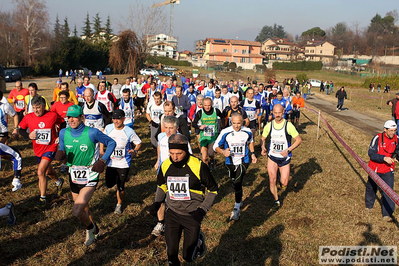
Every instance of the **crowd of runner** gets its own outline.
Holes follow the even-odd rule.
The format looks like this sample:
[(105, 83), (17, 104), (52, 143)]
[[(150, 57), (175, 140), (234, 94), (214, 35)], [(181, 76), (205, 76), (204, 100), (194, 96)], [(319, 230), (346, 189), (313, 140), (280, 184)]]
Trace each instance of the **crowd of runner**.
[[(154, 203), (149, 210), (158, 220), (152, 232), (154, 236), (165, 235), (169, 265), (179, 265), (178, 252), (181, 233), (185, 231), (183, 258), (189, 262), (206, 253), (205, 237), (200, 228), (202, 220), (211, 207), (218, 191), (218, 186), (211, 173), (217, 169), (215, 152), (225, 157), (224, 163), (234, 188), (235, 200), (230, 217), (232, 221), (239, 219), (243, 196), (242, 183), (249, 165), (258, 163), (257, 155), (268, 156), (267, 166), (270, 183), (270, 190), (275, 200), (273, 208), (276, 212), (281, 206), (277, 185), (281, 184), (281, 192), (287, 187), (289, 177), (292, 152), (302, 141), (297, 131), (301, 110), (305, 105), (297, 82), (280, 84), (274, 80), (266, 84), (254, 82), (245, 84), (242, 80), (222, 82), (215, 80), (195, 80), (183, 77), (180, 84), (174, 79), (143, 78), (127, 77), (122, 86), (117, 78), (109, 83), (104, 75), (96, 87), (87, 77), (77, 79), (77, 88), (71, 89), (69, 83), (57, 79), (51, 103), (41, 94), (36, 83), (29, 83), (26, 89), (19, 80), (7, 99), (0, 93), (0, 154), (2, 158), (13, 162), (14, 171), (11, 191), (17, 191), (24, 185), (21, 173), (23, 159), (18, 150), (7, 145), (9, 138), (21, 137), (32, 142), (38, 165), (37, 171), (39, 192), (38, 208), (44, 210), (47, 204), (47, 182), (53, 180), (60, 195), (65, 181), (52, 166), (53, 159), (62, 162), (60, 173), (67, 173), (73, 200), (73, 213), (86, 227), (86, 246), (90, 245), (97, 239), (101, 231), (89, 209), (89, 202), (95, 191), (101, 173), (105, 171), (105, 182), (108, 189), (117, 185), (115, 213), (122, 214), (125, 186), (132, 160), (138, 155), (142, 142), (134, 130), (135, 120), (144, 115), (149, 124), (150, 143), (158, 155), (154, 164), (157, 174), (157, 188)], [(0, 216), (7, 216), (9, 225), (15, 224), (14, 204), (10, 203), (0, 210)], [(261, 154), (255, 154), (255, 135), (260, 135)], [(192, 145), (198, 145), (200, 152), (198, 157), (193, 156)], [(11, 130), (8, 126), (8, 117), (13, 117), (15, 128)], [(266, 148), (266, 140), (270, 138), (269, 144)]]

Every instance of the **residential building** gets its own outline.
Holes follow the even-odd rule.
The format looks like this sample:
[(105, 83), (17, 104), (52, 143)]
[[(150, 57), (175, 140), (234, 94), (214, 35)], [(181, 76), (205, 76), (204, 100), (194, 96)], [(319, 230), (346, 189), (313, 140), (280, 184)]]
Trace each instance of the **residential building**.
[(148, 35), (147, 38), (147, 43), (149, 51), (150, 54), (156, 56), (163, 56), (168, 57), (173, 59), (177, 59), (178, 55), (177, 51), (178, 43), (178, 39), (172, 36), (171, 36), (164, 34), (159, 34), (155, 35)]
[(303, 47), (303, 52), (304, 60), (309, 61), (322, 61), (324, 65), (325, 64), (331, 64), (334, 58), (335, 49), (334, 45), (327, 41), (308, 41)]
[(182, 51), (178, 53), (179, 55), (179, 60), (183, 60), (188, 61), (186, 60), (192, 59), (190, 58), (194, 55), (193, 54), (191, 51), (185, 50), (183, 51)]
[(198, 40), (195, 45), (196, 46), (195, 51), (196, 55), (201, 58), (202, 58), (203, 55), (205, 51), (205, 41), (203, 40)]
[(262, 54), (266, 56), (269, 60), (295, 60), (297, 57), (297, 48), (295, 44), (291, 41), (285, 38), (269, 38), (263, 42), (262, 45)]
[(257, 64), (262, 64), (262, 58), (265, 57), (261, 55), (261, 48), (262, 46), (260, 42), (249, 41), (243, 40), (227, 39), (207, 38), (205, 41), (205, 51), (203, 57), (205, 59), (212, 62), (235, 62), (238, 68), (240, 66), (244, 69), (252, 69)]

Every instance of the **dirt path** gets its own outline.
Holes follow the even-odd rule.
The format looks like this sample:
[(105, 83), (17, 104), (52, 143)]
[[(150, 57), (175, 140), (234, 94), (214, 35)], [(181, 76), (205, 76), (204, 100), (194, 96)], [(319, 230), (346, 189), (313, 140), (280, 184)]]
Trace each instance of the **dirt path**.
[(316, 110), (320, 110), (322, 114), (328, 114), (335, 117), (352, 126), (355, 127), (369, 135), (373, 136), (374, 135), (381, 132), (385, 121), (383, 121), (380, 119), (368, 116), (354, 110), (350, 110), (346, 108), (344, 103), (344, 109), (340, 112), (336, 110), (336, 104), (330, 102), (322, 99), (314, 95), (307, 97), (306, 103), (312, 106)]

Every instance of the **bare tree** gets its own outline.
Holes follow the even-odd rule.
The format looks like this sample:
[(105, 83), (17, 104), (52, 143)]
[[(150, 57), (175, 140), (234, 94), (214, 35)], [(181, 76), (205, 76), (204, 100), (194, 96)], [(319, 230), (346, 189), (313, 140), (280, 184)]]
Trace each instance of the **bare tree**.
[(0, 12), (0, 47), (3, 47), (0, 50), (0, 64), (3, 64), (7, 66), (16, 65), (20, 64), (22, 60), (21, 51), (22, 47), (15, 24), (13, 14), (10, 12)]
[(43, 49), (43, 45), (42, 38), (46, 37), (46, 32), (48, 32), (49, 18), (48, 12), (45, 0), (15, 0), (16, 8), (14, 13), (16, 26), (22, 40), (24, 50), (25, 58), (25, 65), (31, 66), (35, 60), (35, 56), (37, 52)]
[(143, 4), (143, 1), (135, 0), (133, 3), (129, 4), (128, 13), (129, 15), (126, 17), (122, 17), (121, 21), (124, 21), (124, 23), (118, 26), (123, 30), (129, 29), (135, 32), (137, 37), (142, 43), (143, 50), (146, 54), (148, 52), (147, 43), (146, 39), (148, 35), (151, 35), (168, 32), (168, 25), (164, 22), (167, 21), (167, 17), (165, 14), (165, 9), (161, 7), (157, 7), (153, 8), (148, 4)]
[(117, 41), (113, 42), (110, 50), (109, 63), (112, 68), (117, 72), (121, 73), (132, 73), (134, 77), (138, 74), (139, 68), (143, 61), (145, 57), (145, 53), (143, 51), (142, 43), (135, 33), (131, 30), (127, 30), (119, 34)]

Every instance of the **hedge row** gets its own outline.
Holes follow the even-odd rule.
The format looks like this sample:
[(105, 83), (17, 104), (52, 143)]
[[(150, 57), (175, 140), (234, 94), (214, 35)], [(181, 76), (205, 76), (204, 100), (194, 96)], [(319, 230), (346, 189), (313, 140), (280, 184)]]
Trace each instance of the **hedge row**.
[(382, 87), (382, 89), (384, 88), (386, 84), (389, 84), (391, 88), (391, 90), (395, 90), (399, 89), (399, 76), (388, 76), (384, 77), (371, 77), (366, 79), (362, 85), (365, 88), (369, 88), (370, 83), (374, 83), (375, 89), (377, 88), (378, 83), (381, 83)]
[(301, 70), (299, 71), (308, 70), (321, 70), (322, 68), (322, 62), (318, 61), (317, 62), (303, 61), (300, 61), (296, 62), (274, 62), (273, 65), (273, 69), (278, 70)]
[(191, 66), (191, 63), (187, 61), (177, 61), (172, 59), (168, 57), (158, 56), (148, 56), (146, 59), (147, 64), (158, 64), (160, 63), (164, 65), (173, 66)]

